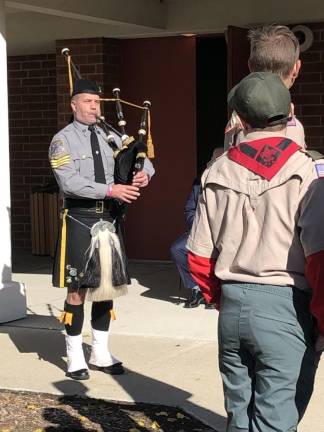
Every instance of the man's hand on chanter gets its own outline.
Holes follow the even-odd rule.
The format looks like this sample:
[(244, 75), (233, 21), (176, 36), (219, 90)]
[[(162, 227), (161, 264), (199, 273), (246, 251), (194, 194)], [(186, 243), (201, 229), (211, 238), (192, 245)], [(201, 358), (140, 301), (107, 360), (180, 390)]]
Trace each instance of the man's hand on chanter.
[(130, 203), (136, 200), (140, 196), (139, 189), (138, 187), (131, 185), (114, 184), (110, 187), (110, 191), (107, 195), (108, 197), (117, 199), (123, 201), (127, 203)]
[(148, 174), (144, 171), (143, 170), (136, 173), (133, 178), (132, 185), (138, 187), (143, 187), (147, 186), (149, 182), (149, 178)]

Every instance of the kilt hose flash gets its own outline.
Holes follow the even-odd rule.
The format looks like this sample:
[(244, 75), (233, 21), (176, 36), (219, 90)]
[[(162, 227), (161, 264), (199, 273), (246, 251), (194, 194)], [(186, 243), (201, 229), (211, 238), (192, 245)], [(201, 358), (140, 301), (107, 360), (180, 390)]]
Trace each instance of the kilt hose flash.
[[(90, 301), (104, 301), (111, 300), (127, 293), (127, 285), (130, 281), (121, 233), (121, 228), (116, 205), (110, 205), (107, 210), (103, 205), (98, 213), (98, 207), (85, 208), (79, 207), (62, 208), (60, 218), (60, 228), (55, 252), (53, 272), (53, 287), (65, 287), (72, 291), (77, 291), (81, 289), (87, 289), (86, 299)], [(91, 205), (95, 206), (99, 202), (94, 201)]]

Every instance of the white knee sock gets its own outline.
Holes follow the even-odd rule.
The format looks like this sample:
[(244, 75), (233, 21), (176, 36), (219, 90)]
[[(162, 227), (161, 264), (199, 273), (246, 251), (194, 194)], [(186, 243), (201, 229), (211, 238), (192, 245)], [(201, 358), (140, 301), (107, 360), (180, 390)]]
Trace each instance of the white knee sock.
[(120, 363), (120, 361), (111, 355), (108, 348), (108, 331), (103, 331), (97, 330), (92, 328), (92, 345), (91, 354), (90, 358), (89, 363), (97, 366), (110, 366), (116, 363)]
[(82, 344), (82, 334), (75, 336), (71, 336), (66, 334), (65, 336), (67, 356), (67, 360), (68, 372), (73, 372), (82, 369), (87, 369), (88, 367), (84, 357), (84, 354)]

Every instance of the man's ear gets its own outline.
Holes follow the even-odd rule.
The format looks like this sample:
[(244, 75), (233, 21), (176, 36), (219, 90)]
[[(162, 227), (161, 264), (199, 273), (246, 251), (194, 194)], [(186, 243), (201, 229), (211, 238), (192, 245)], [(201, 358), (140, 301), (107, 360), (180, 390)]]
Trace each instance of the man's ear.
[(74, 114), (76, 110), (75, 105), (75, 100), (72, 99), (71, 102), (71, 108), (73, 112)]
[(248, 67), (250, 74), (252, 71), (251, 70), (250, 61), (249, 59), (248, 62)]
[(302, 60), (298, 59), (295, 64), (292, 72), (292, 78), (295, 80), (298, 76), (300, 71), (301, 65), (301, 61)]
[(293, 85), (295, 81), (299, 74), (301, 66), (301, 62), (299, 58), (295, 63), (292, 70), (291, 71), (287, 76), (286, 78), (282, 77), (282, 79), (287, 88), (290, 89)]

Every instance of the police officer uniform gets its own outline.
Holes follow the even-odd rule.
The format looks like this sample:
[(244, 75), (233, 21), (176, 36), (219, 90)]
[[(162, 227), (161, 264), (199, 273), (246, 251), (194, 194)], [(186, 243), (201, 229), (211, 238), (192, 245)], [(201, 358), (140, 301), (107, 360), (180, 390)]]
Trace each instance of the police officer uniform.
[[(113, 151), (108, 144), (104, 131), (95, 124), (89, 126), (80, 122), (76, 119), (54, 136), (49, 149), (49, 159), (63, 198), (60, 230), (55, 257), (53, 275), (53, 285), (57, 287), (67, 287), (71, 291), (87, 290), (87, 298), (93, 301), (91, 314), (92, 334), (92, 350), (90, 361), (93, 367), (108, 373), (123, 373), (122, 364), (111, 355), (108, 349), (108, 332), (112, 308), (112, 299), (126, 293), (129, 280), (120, 229), (120, 204), (107, 196), (107, 192), (114, 183), (114, 162)], [(83, 305), (73, 305), (65, 302), (62, 319), (65, 324), (68, 368), (68, 375), (75, 379), (88, 379), (88, 372), (82, 348), (82, 327), (84, 316)], [(81, 79), (74, 82), (73, 96), (83, 93), (100, 95), (99, 87), (90, 81)], [(147, 158), (144, 164), (144, 171), (152, 178), (155, 169)], [(121, 139), (113, 133), (117, 145), (121, 147)], [(118, 267), (117, 282), (113, 280)]]
[(219, 342), (219, 366), (224, 386), (225, 405), (228, 416), (227, 431), (295, 432), (312, 394), (315, 374), (319, 356), (314, 349), (314, 320), (310, 312), (316, 317), (318, 329), (324, 335), (324, 297), (321, 289), (324, 279), (319, 270), (323, 264), (324, 238), (323, 220), (324, 205), (318, 205), (319, 190), (323, 189), (324, 166), (322, 161), (315, 162), (297, 143), (287, 137), (285, 129), (272, 131), (267, 127), (287, 121), (290, 109), (290, 94), (278, 76), (270, 73), (253, 73), (244, 79), (229, 94), (229, 104), (253, 130), (245, 128), (244, 139), (218, 159), (204, 174), (202, 180), (203, 190), (188, 243), (190, 269), (207, 299), (218, 303), (220, 310), (218, 326)]

